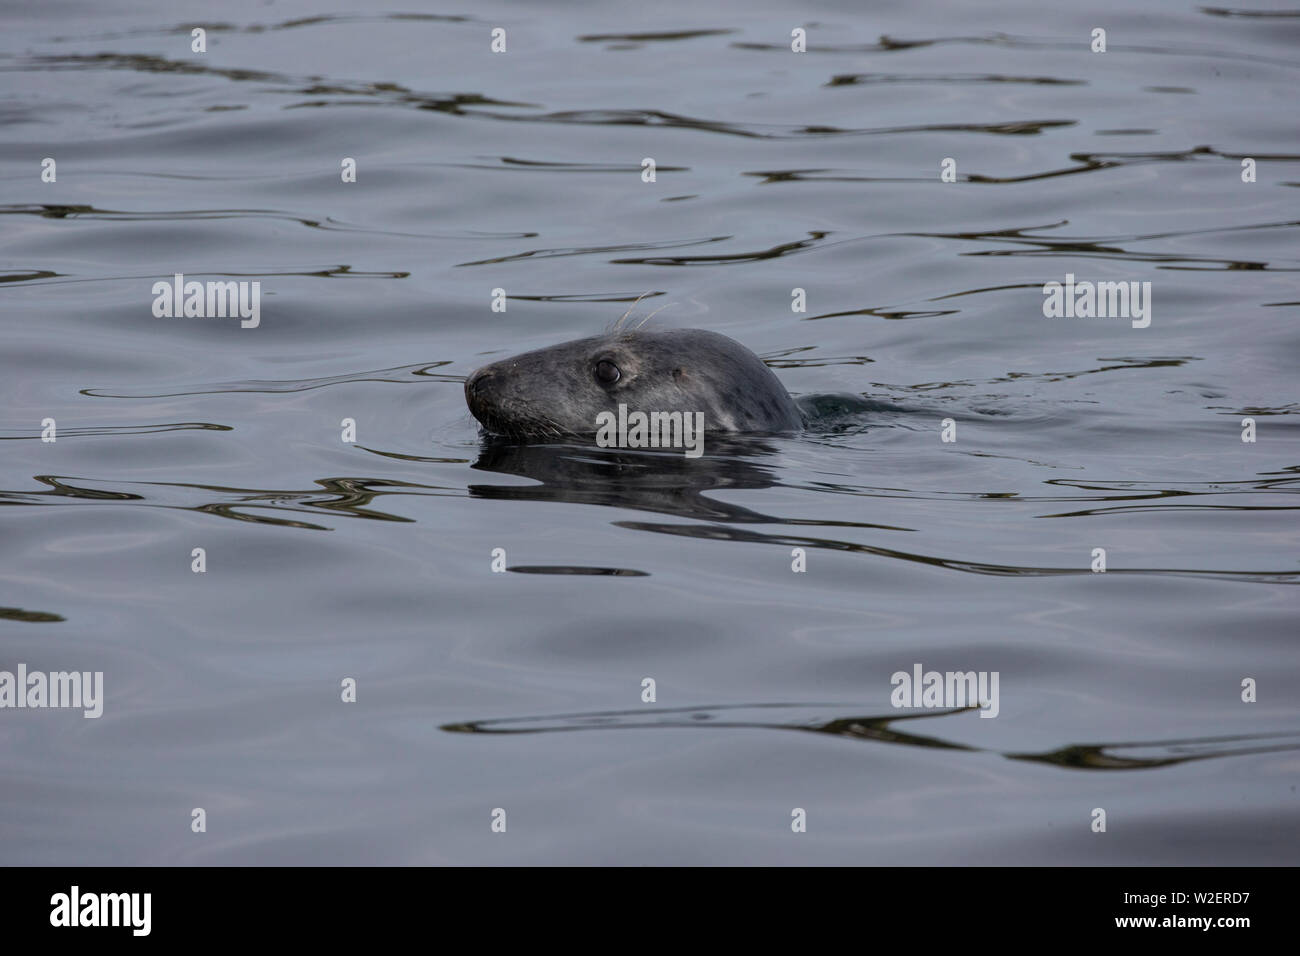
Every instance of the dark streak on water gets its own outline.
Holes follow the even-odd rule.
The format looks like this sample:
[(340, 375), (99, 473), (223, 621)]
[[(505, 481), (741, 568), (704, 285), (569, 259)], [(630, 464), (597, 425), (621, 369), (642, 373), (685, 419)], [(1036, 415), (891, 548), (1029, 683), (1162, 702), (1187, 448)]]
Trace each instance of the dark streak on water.
[[(1300, 861), (1299, 487), (1297, 367), (1300, 10), (1092, 4), (759, 3), (610, 9), (558, 2), (401, 12), (364, 2), (335, 15), (301, 1), (212, 5), (188, 1), (120, 10), (73, 1), (0, 9), (0, 669), (104, 670), (105, 715), (0, 710), (0, 863), (1290, 863)], [(602, 330), (631, 305), (661, 324), (714, 328), (749, 344), (796, 393), (857, 393), (865, 413), (827, 418), (802, 437), (709, 441), (704, 458), (481, 440), (462, 403), (463, 376), (489, 359)], [(174, 275), (262, 282), (262, 322), (153, 318), (151, 285)], [(891, 673), (924, 668), (1000, 672), (1000, 714), (891, 708)], [(1043, 318), (1041, 289), (1065, 278), (1152, 283), (1153, 321)], [(508, 838), (489, 834), (491, 808), (509, 811)], [(509, 53), (489, 53), (491, 27), (507, 27)], [(793, 806), (809, 810), (809, 833), (790, 836)], [(789, 52), (792, 27), (808, 29), (808, 53)], [(208, 809), (210, 833), (189, 832), (195, 806)], [(208, 29), (208, 53), (189, 52), (194, 25)], [(339, 702), (341, 678), (358, 680), (358, 703)], [(1095, 26), (1108, 29), (1108, 53), (1088, 52)], [(358, 182), (340, 183), (341, 158), (357, 158)], [(1109, 833), (1090, 832), (1092, 808), (1107, 808)], [(1240, 701), (1244, 677), (1259, 681), (1258, 703)], [(57, 183), (38, 179), (45, 156), (58, 160)], [(1258, 442), (1241, 442), (1241, 418), (1255, 418)], [(657, 183), (640, 181), (643, 157), (657, 160)], [(956, 183), (938, 181), (943, 158), (956, 159)], [(794, 287), (807, 290), (808, 312), (790, 312)], [(808, 572), (791, 574), (792, 548), (806, 551)], [(357, 443), (340, 442), (342, 419), (357, 421)]]

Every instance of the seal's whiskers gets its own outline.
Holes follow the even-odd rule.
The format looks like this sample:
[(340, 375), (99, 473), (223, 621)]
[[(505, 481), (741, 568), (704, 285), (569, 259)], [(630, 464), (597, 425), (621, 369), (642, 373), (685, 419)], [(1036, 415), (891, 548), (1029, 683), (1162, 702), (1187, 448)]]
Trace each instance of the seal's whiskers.
[(665, 309), (678, 303), (670, 302), (660, 307), (649, 314), (640, 321), (633, 331), (637, 331), (656, 315)]
[(652, 290), (648, 290), (637, 297), (632, 304), (615, 323), (612, 332), (616, 334), (622, 330), (623, 324), (643, 298), (652, 294)]

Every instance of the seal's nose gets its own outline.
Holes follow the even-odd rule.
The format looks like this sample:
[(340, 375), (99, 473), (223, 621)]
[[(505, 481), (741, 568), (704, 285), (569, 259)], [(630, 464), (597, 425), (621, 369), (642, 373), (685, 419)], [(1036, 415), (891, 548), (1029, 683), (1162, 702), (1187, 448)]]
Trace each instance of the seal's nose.
[(482, 407), (485, 385), (494, 375), (491, 366), (486, 366), (472, 372), (466, 379), (464, 389), (466, 402), (473, 413)]
[(474, 371), (468, 376), (465, 382), (465, 391), (467, 397), (475, 391), (485, 379), (490, 378), (492, 373), (490, 367), (485, 366)]

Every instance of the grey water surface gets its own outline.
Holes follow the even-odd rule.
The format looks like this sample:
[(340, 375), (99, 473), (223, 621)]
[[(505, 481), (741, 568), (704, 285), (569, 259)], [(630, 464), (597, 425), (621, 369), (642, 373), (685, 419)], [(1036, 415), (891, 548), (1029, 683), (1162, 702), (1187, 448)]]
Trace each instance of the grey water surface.
[[(1292, 864), (1300, 862), (1300, 428), (1300, 243), (1300, 9), (1270, 0), (1232, 9), (1187, 2), (1006, 2), (443, 3), (4, 0), (0, 14), (0, 670), (103, 672), (103, 716), (67, 709), (0, 709), (0, 864)], [(733, 336), (764, 357), (793, 394), (857, 393), (876, 407), (793, 436), (710, 441), (703, 456), (486, 440), (463, 403), (465, 374), (508, 354), (600, 332), (631, 307), (658, 327), (701, 327)], [(998, 673), (998, 716), (958, 707), (894, 708), (892, 675), (915, 668)], [(1044, 284), (1075, 280), (1150, 283), (1150, 320), (1045, 317)], [(260, 320), (154, 316), (154, 282), (260, 281)]]

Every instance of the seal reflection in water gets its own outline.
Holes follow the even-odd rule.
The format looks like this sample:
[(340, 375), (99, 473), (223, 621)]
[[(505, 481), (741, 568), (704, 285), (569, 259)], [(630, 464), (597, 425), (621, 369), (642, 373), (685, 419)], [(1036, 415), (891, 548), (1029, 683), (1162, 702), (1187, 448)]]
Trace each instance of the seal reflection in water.
[(775, 375), (752, 351), (724, 335), (700, 329), (621, 330), (529, 352), (479, 368), (466, 379), (465, 392), (469, 409), (488, 433), (517, 438), (555, 438), (596, 435), (600, 412), (618, 415), (621, 403), (629, 413), (703, 413), (706, 434), (798, 432), (803, 426), (803, 414)]

